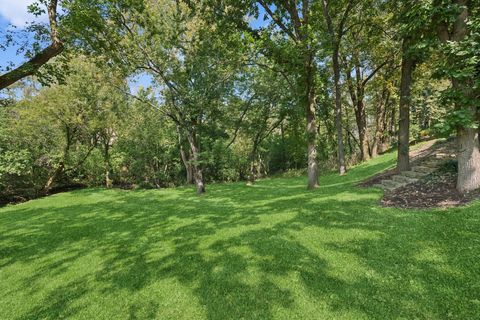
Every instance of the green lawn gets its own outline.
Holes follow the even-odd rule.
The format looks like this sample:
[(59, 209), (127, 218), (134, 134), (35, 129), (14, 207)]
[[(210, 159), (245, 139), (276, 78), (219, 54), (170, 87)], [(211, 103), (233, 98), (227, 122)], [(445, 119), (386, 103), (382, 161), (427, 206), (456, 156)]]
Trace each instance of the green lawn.
[(251, 188), (241, 183), (209, 185), (205, 196), (198, 198), (190, 187), (155, 191), (131, 191), (92, 189), (65, 193), (0, 209), (0, 319), (328, 319), (480, 319), (480, 202), (458, 209), (421, 211), (382, 208), (377, 205), (382, 191), (355, 187), (355, 182), (395, 164), (393, 153), (352, 169), (345, 177), (330, 175), (321, 177), (321, 189), (307, 192), (304, 178), (284, 178), (264, 180)]

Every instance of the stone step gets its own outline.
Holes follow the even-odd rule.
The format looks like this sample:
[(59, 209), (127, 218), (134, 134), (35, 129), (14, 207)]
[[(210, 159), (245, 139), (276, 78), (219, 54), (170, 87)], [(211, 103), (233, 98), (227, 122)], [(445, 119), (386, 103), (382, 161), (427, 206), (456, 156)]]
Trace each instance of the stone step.
[(406, 177), (412, 178), (416, 178), (417, 179), (423, 177), (425, 174), (419, 172), (411, 171), (405, 171), (399, 174), (402, 175)]
[(437, 162), (424, 162), (420, 164), (421, 166), (430, 168), (435, 169), (439, 168), (441, 165), (441, 163)]
[(442, 157), (442, 158), (434, 156), (429, 156), (431, 157), (424, 158), (423, 161), (425, 161), (440, 162), (445, 161), (445, 158)]
[(415, 182), (419, 180), (417, 178), (407, 177), (403, 175), (395, 175), (397, 176), (393, 176), (393, 181), (395, 181), (401, 183), (410, 184)]
[(429, 174), (435, 171), (436, 169), (437, 168), (433, 168), (424, 166), (414, 166), (412, 169), (412, 171), (427, 174)]
[(405, 185), (405, 183), (401, 183), (396, 181), (390, 180), (384, 180), (383, 179), (382, 184), (384, 188), (384, 189), (389, 190), (393, 190), (401, 187)]
[(447, 159), (451, 158), (455, 156), (454, 154), (438, 152), (433, 156), (437, 159)]

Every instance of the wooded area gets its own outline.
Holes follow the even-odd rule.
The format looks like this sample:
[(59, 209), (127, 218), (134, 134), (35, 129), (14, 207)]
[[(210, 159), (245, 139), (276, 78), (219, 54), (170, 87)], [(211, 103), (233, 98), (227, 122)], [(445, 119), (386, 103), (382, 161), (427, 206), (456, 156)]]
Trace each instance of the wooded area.
[[(322, 183), (318, 174), (335, 170), (342, 176), (352, 166), (392, 149), (398, 149), (397, 171), (410, 170), (409, 151), (411, 143), (430, 137), (456, 135), (458, 170), (457, 190), (467, 192), (480, 188), (480, 0), (303, 0), (208, 0), (200, 1), (178, 0), (64, 0), (44, 0), (30, 7), (31, 13), (48, 15), (49, 24), (35, 23), (27, 31), (34, 33), (34, 42), (26, 45), (27, 59), (24, 64), (5, 69), (0, 78), (1, 101), (0, 116), (0, 189), (4, 199), (30, 198), (49, 193), (54, 189), (78, 185), (90, 186), (160, 188), (194, 183), (198, 194), (206, 192), (207, 182), (246, 181), (252, 185), (258, 178), (284, 172), (306, 170), (308, 177), (307, 187), (313, 189)], [(11, 31), (5, 31), (5, 39), (12, 39)]]

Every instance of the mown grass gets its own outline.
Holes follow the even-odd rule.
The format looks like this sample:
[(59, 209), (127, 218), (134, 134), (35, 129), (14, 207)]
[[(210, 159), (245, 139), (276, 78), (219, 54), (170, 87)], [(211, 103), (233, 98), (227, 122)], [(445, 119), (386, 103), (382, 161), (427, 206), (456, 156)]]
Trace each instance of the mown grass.
[(304, 178), (267, 179), (250, 188), (241, 183), (210, 185), (204, 197), (197, 197), (189, 187), (155, 191), (130, 191), (93, 189), (70, 192), (0, 209), (0, 319), (330, 319), (478, 319), (480, 314), (480, 201), (465, 207), (446, 210), (413, 211), (378, 207), (381, 190), (357, 188), (354, 184), (368, 176), (394, 165), (394, 154), (388, 154), (353, 169), (345, 176), (329, 175), (321, 177), (321, 189), (307, 192)]

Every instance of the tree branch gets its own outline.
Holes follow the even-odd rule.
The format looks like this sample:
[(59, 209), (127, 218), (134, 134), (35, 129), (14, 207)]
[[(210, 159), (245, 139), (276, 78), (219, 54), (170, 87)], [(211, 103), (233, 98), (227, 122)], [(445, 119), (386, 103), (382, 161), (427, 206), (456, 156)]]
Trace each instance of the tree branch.
[(39, 52), (32, 58), (18, 67), (0, 76), (0, 90), (1, 90), (28, 76), (34, 75), (41, 67), (54, 57), (60, 54), (64, 49), (64, 43), (60, 40), (58, 32), (57, 15), (57, 0), (51, 0), (48, 6), (48, 11), (50, 27), (50, 35), (52, 42), (48, 47)]
[(271, 18), (277, 25), (283, 31), (293, 40), (297, 43), (297, 38), (293, 32), (287, 28), (283, 22), (278, 18), (275, 15), (265, 2), (262, 0), (257, 0), (257, 2), (261, 5)]
[(237, 123), (233, 138), (231, 140), (227, 145), (227, 148), (229, 148), (235, 141), (237, 137), (239, 129), (240, 129), (240, 124), (242, 123), (245, 116), (248, 110), (252, 104), (253, 99), (257, 96), (254, 94), (247, 102), (245, 108), (242, 113)]
[(362, 82), (362, 86), (364, 87), (367, 83), (367, 82), (371, 80), (378, 71), (390, 62), (390, 60), (386, 60), (370, 73)]

